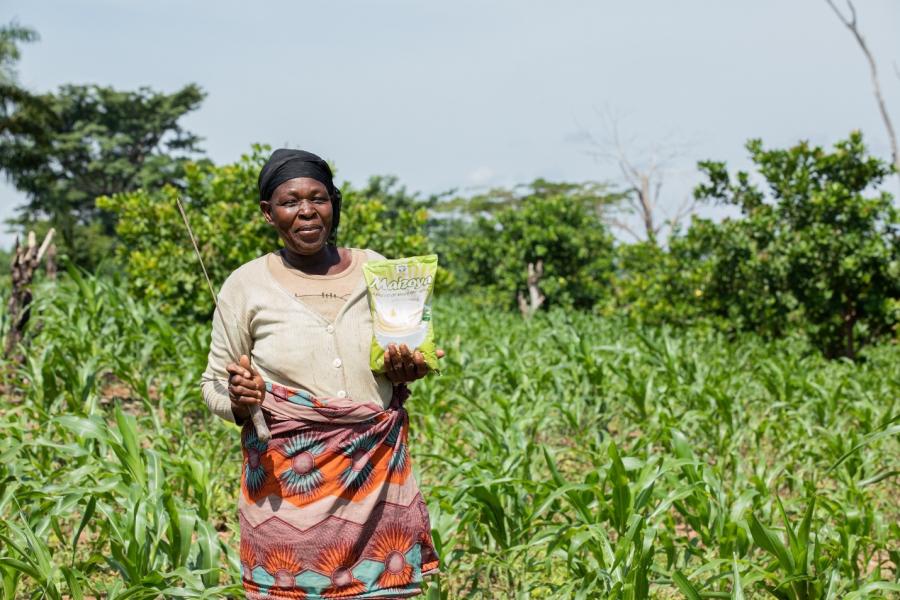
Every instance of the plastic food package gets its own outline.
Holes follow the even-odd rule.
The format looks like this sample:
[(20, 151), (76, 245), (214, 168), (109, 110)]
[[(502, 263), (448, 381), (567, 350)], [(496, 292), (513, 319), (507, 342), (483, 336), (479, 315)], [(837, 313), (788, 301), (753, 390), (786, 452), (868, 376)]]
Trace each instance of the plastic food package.
[(389, 344), (406, 345), (413, 352), (421, 352), (429, 369), (438, 371), (438, 362), (434, 340), (431, 303), (438, 262), (438, 256), (429, 255), (387, 260), (369, 261), (363, 265), (373, 326), (370, 360), (372, 370), (379, 373), (384, 372), (384, 353)]

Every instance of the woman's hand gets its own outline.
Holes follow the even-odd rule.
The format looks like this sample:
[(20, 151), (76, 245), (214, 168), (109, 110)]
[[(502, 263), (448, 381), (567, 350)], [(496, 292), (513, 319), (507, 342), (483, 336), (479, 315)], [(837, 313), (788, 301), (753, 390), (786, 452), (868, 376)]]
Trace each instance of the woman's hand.
[[(399, 347), (395, 344), (389, 344), (384, 354), (385, 375), (395, 384), (412, 382), (425, 376), (428, 370), (423, 354), (419, 351), (411, 352), (407, 345), (402, 343)], [(443, 350), (437, 348), (436, 352), (437, 358), (442, 358), (445, 354)]]
[(228, 390), (232, 406), (232, 410), (235, 415), (243, 419), (249, 418), (249, 406), (261, 404), (265, 394), (265, 383), (262, 377), (252, 368), (249, 358), (245, 355), (241, 355), (239, 364), (229, 363), (225, 369), (230, 373)]

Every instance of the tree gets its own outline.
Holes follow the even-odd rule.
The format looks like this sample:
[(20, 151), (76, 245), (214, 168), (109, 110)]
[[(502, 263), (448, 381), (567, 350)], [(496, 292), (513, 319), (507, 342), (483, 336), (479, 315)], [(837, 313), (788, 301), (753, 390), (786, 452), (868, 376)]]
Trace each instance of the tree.
[(14, 21), (0, 28), (0, 86), (17, 86), (18, 80), (16, 66), (21, 56), (19, 44), (37, 41), (39, 36), (35, 30), (20, 25)]
[(608, 316), (625, 315), (637, 322), (653, 325), (669, 324), (687, 326), (710, 320), (701, 302), (703, 282), (707, 280), (706, 265), (703, 254), (697, 252), (698, 246), (676, 229), (671, 232), (665, 249), (650, 241), (617, 244), (615, 251), (615, 275), (613, 281), (613, 297), (594, 310)]
[(590, 195), (566, 195), (565, 190), (584, 190), (581, 185), (555, 184), (539, 180), (528, 186), (519, 186), (524, 194), (507, 191), (493, 194), (495, 198), (475, 197), (475, 207), (488, 208), (470, 220), (459, 218), (450, 221), (443, 235), (436, 241), (440, 254), (454, 274), (457, 289), (479, 302), (508, 309), (518, 308), (528, 315), (538, 306), (562, 306), (576, 308), (591, 308), (609, 292), (612, 270), (613, 240), (594, 207), (601, 197)]
[(837, 143), (831, 152), (804, 142), (785, 150), (766, 150), (759, 139), (746, 144), (760, 177), (767, 183), (769, 194), (752, 182), (750, 174), (740, 171), (733, 179), (722, 162), (705, 161), (699, 165), (708, 179), (695, 190), (696, 198), (736, 206), (743, 217), (716, 224), (704, 219), (695, 219), (683, 244), (691, 245), (708, 275), (701, 298), (711, 311), (727, 318), (737, 327), (776, 336), (792, 329), (803, 330), (828, 357), (855, 357), (860, 346), (892, 332), (900, 321), (900, 217), (889, 193), (874, 190), (893, 170), (885, 162), (867, 155), (861, 133), (853, 132), (848, 139)]
[[(652, 245), (659, 245), (659, 239), (664, 232), (674, 230), (694, 209), (693, 203), (689, 197), (671, 214), (665, 214), (661, 207), (660, 197), (666, 175), (672, 163), (682, 151), (680, 145), (657, 143), (635, 152), (633, 140), (627, 142), (622, 139), (619, 129), (618, 118), (608, 110), (599, 112), (604, 125), (605, 139), (598, 139), (586, 129), (578, 136), (593, 149), (588, 153), (599, 161), (613, 163), (617, 166), (626, 189), (615, 197), (618, 201), (606, 206), (603, 214), (604, 220), (614, 227), (623, 231), (639, 242), (646, 242)], [(632, 217), (637, 217), (642, 227), (634, 228), (627, 220)]]
[(520, 205), (527, 199), (563, 196), (599, 216), (604, 214), (608, 207), (617, 203), (625, 198), (625, 193), (614, 192), (608, 184), (592, 181), (576, 183), (547, 181), (541, 177), (529, 183), (516, 185), (512, 188), (493, 188), (485, 192), (469, 196), (446, 197), (443, 195), (429, 199), (429, 206), (435, 212), (451, 218), (482, 216), (488, 216), (509, 208), (513, 208)]
[(29, 102), (15, 102), (4, 96), (4, 105), (11, 108), (0, 118), (0, 166), (10, 181), (27, 196), (27, 203), (18, 209), (19, 216), (9, 222), (26, 226), (45, 218), (59, 231), (64, 250), (70, 258), (85, 266), (93, 266), (98, 254), (105, 252), (108, 242), (93, 250), (89, 244), (99, 236), (109, 237), (115, 232), (114, 213), (97, 209), (94, 201), (98, 196), (113, 195), (140, 188), (151, 190), (182, 180), (186, 162), (199, 152), (199, 138), (182, 127), (179, 122), (184, 115), (198, 108), (205, 95), (196, 85), (191, 84), (169, 95), (143, 87), (136, 91), (121, 91), (97, 85), (64, 85), (55, 93), (31, 95)]
[[(37, 135), (39, 128), (33, 118), (25, 120), (21, 118), (21, 111), (46, 117), (49, 109), (35, 96), (20, 86), (18, 79), (17, 64), (21, 56), (20, 44), (35, 42), (38, 38), (37, 32), (30, 28), (24, 27), (14, 21), (7, 25), (0, 27), (0, 134), (9, 129)], [(19, 113), (19, 117), (13, 117), (15, 113)], [(4, 165), (0, 163), (0, 169)]]
[[(396, 176), (372, 176), (363, 188), (357, 189), (345, 182), (342, 187), (343, 202), (339, 238), (340, 245), (362, 248), (371, 248), (390, 258), (427, 254), (433, 251), (427, 232), (430, 206), (435, 202), (433, 198), (423, 200), (399, 184)], [(440, 282), (444, 276), (439, 275)]]

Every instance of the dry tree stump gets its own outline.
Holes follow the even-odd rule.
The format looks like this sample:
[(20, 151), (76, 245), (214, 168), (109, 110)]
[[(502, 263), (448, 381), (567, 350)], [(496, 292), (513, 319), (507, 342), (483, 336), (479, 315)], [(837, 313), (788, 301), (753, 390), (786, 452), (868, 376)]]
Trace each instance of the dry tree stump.
[(536, 264), (528, 262), (527, 267), (527, 273), (526, 284), (528, 292), (528, 298), (520, 290), (517, 297), (520, 311), (523, 317), (527, 319), (534, 315), (538, 311), (545, 301), (545, 297), (541, 292), (539, 286), (540, 281), (543, 275), (543, 260), (538, 260)]
[(55, 278), (56, 270), (55, 256), (56, 252), (52, 241), (55, 231), (52, 227), (47, 233), (38, 248), (34, 231), (28, 233), (26, 246), (21, 245), (17, 235), (11, 265), (12, 286), (7, 306), (7, 313), (10, 324), (5, 343), (5, 356), (20, 364), (25, 357), (20, 355), (12, 356), (22, 339), (30, 316), (30, 309), (33, 296), (31, 288), (35, 273), (43, 257), (47, 256), (46, 270), (49, 277)]

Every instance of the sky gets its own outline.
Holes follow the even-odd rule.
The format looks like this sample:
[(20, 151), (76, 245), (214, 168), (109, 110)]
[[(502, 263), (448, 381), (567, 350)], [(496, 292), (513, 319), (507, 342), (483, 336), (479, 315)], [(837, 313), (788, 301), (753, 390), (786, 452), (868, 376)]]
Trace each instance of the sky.
[[(633, 0), (629, 2), (565, 0), (364, 0), (238, 2), (234, 1), (2, 0), (0, 18), (37, 29), (41, 41), (25, 46), (19, 67), (20, 83), (33, 91), (47, 91), (65, 83), (94, 83), (129, 90), (143, 85), (168, 93), (194, 81), (209, 94), (199, 110), (184, 117), (183, 126), (201, 136), (207, 155), (219, 164), (237, 160), (255, 142), (313, 150), (338, 166), (338, 179), (360, 184), (375, 174), (395, 174), (409, 189), (427, 194), (455, 189), (463, 193), (529, 182), (538, 177), (562, 181), (623, 181), (609, 155), (615, 129), (630, 160), (641, 165), (655, 155), (669, 157), (663, 172), (662, 214), (675, 212), (699, 180), (695, 162), (705, 159), (725, 160), (733, 168), (748, 168), (745, 140), (759, 136), (769, 147), (784, 147), (802, 139), (829, 146), (855, 128), (863, 130), (872, 153), (889, 158), (888, 139), (875, 102), (867, 64), (854, 39), (823, 0)], [(859, 25), (876, 58), (889, 111), (900, 126), (900, 1), (896, 0), (856, 0)], [(11, 216), (24, 197), (6, 182), (0, 184), (0, 219)], [(0, 232), (0, 247), (12, 246), (13, 234)]]

